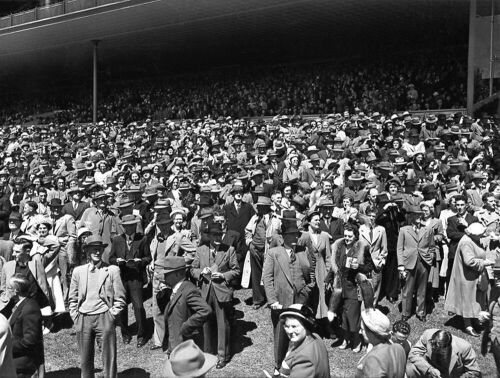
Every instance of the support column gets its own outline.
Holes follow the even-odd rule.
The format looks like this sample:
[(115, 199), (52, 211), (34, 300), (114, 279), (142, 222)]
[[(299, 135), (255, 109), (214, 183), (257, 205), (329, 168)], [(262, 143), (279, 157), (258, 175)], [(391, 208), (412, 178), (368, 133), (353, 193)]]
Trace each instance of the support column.
[(467, 90), (467, 111), (470, 117), (473, 115), (474, 93), (474, 83), (475, 67), (474, 63), (475, 47), (475, 41), (476, 19), (476, 13), (477, 5), (476, 0), (470, 0), (469, 28), (468, 60), (468, 67)]
[(92, 41), (93, 45), (93, 115), (92, 120), (95, 125), (97, 122), (97, 110), (98, 106), (97, 95), (97, 75), (98, 69), (97, 65), (98, 51), (98, 46), (99, 40), (94, 40)]

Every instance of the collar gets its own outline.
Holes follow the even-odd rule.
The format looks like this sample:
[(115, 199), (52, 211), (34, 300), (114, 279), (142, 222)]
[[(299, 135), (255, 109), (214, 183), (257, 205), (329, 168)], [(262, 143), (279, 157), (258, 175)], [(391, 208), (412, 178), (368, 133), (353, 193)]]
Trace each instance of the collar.
[(180, 281), (174, 286), (172, 290), (172, 294), (175, 294), (177, 292), (184, 281), (185, 280), (182, 280)]
[(101, 261), (96, 265), (95, 265), (91, 262), (87, 264), (89, 265), (88, 268), (91, 273), (92, 272), (101, 268), (102, 266), (102, 261)]

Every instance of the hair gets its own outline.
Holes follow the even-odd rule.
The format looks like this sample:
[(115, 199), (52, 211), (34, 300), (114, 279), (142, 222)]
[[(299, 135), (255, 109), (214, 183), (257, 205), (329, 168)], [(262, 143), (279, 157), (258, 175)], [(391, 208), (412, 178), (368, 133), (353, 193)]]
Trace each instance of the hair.
[(365, 214), (367, 214), (367, 215), (371, 213), (373, 213), (377, 214), (377, 210), (376, 206), (367, 206), (366, 211), (365, 209)]
[(358, 227), (350, 223), (347, 223), (344, 228), (344, 231), (350, 231), (354, 233), (355, 240), (359, 238), (359, 232)]
[(17, 294), (23, 297), (27, 297), (29, 295), (30, 285), (28, 279), (23, 276), (19, 274), (16, 274), (10, 278), (9, 283), (9, 284), (16, 294)]
[(443, 330), (437, 330), (432, 336), (430, 342), (433, 351), (437, 350), (441, 350), (446, 348), (451, 347), (452, 339), (452, 335), (449, 331)]
[(484, 204), (486, 202), (488, 198), (493, 197), (494, 197), (494, 194), (491, 192), (485, 192), (482, 196), (482, 200)]
[(460, 201), (464, 201), (467, 205), (468, 200), (467, 202), (467, 197), (463, 195), (457, 195), (455, 196), (454, 197), (454, 198), (456, 202)]
[(21, 245), (23, 250), (23, 251), (30, 250), (32, 249), (33, 245), (34, 244), (30, 241), (23, 238), (17, 238), (14, 240), (14, 244)]

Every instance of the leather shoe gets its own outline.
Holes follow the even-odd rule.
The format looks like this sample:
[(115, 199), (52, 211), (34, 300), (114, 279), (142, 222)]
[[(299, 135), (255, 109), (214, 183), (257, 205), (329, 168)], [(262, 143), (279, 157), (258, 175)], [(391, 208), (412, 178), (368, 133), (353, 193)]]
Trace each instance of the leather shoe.
[(418, 320), (422, 321), (420, 322), (424, 322), (426, 321), (426, 317), (425, 315), (421, 315), (421, 316), (418, 315), (416, 316)]
[(253, 310), (257, 310), (259, 309), (263, 306), (264, 306), (265, 303), (255, 303), (257, 304), (253, 304), (252, 307)]
[(156, 345), (152, 345), (150, 348), (150, 350), (156, 350), (162, 348), (161, 346)]
[(479, 337), (481, 335), (479, 334), (471, 327), (467, 327), (465, 331), (465, 333), (471, 336), (475, 337)]
[(216, 369), (220, 369), (224, 368), (227, 364), (228, 363), (222, 360), (218, 360), (217, 364), (216, 365)]
[(122, 335), (123, 343), (126, 344), (130, 344), (132, 337), (129, 335)]
[(141, 348), (148, 342), (143, 338), (141, 338), (137, 340), (137, 348)]

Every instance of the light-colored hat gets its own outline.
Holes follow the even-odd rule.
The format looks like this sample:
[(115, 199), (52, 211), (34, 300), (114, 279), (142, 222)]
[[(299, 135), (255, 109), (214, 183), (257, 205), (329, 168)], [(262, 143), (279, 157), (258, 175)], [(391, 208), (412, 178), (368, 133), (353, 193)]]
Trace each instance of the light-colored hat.
[(363, 310), (361, 314), (364, 325), (371, 331), (381, 337), (386, 338), (390, 337), (391, 331), (391, 324), (389, 318), (385, 315), (378, 309), (369, 308), (364, 310)]
[(486, 230), (484, 226), (480, 223), (476, 222), (471, 224), (465, 229), (466, 234), (474, 236), (480, 236), (484, 234)]
[(163, 372), (166, 377), (177, 378), (193, 378), (203, 376), (214, 367), (217, 362), (217, 357), (213, 355), (203, 352), (191, 339), (183, 342), (176, 346), (172, 351), (170, 358), (166, 357)]

